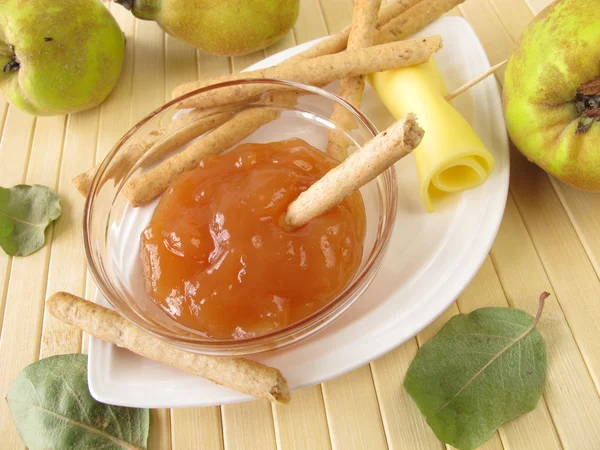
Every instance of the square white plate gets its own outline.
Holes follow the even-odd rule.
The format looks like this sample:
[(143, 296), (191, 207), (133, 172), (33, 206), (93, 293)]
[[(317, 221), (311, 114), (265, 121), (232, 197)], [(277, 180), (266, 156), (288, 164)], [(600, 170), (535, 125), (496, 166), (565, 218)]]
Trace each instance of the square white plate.
[[(398, 214), (393, 235), (383, 264), (373, 283), (351, 309), (325, 330), (300, 344), (277, 351), (258, 355), (254, 359), (281, 369), (293, 390), (333, 378), (374, 360), (414, 336), (443, 312), (459, 295), (479, 269), (490, 249), (502, 218), (508, 189), (509, 173), (508, 141), (502, 113), (500, 94), (494, 77), (490, 77), (452, 101), (474, 128), (496, 160), (496, 168), (487, 182), (478, 188), (450, 197), (432, 214), (426, 213), (420, 203), (413, 157), (405, 158), (396, 164), (399, 187)], [(252, 398), (136, 355), (92, 337), (89, 344), (88, 378), (91, 395), (101, 402), (117, 405), (154, 408), (207, 406), (245, 401)], [(464, 19), (451, 17), (438, 20), (416, 35), (440, 34), (445, 42), (444, 48), (434, 56), (451, 91), (489, 69), (490, 65), (485, 53), (473, 30)], [(380, 130), (394, 120), (380, 102), (371, 88), (367, 85), (361, 109)], [(314, 41), (287, 50), (260, 62), (248, 70), (275, 64), (313, 45)], [(95, 299), (100, 305), (109, 305), (98, 292)], [(326, 89), (336, 92), (336, 83)]]

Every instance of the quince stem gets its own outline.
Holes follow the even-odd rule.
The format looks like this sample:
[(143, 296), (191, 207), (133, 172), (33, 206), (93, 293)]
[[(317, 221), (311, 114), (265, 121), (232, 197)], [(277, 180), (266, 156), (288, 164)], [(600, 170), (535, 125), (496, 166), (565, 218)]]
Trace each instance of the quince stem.
[(118, 4), (119, 4), (125, 8), (130, 11), (133, 9), (135, 0), (113, 0)]
[(143, 20), (155, 20), (155, 19), (161, 8), (161, 4), (162, 0), (113, 0), (117, 3), (121, 5), (131, 12), (136, 17)]

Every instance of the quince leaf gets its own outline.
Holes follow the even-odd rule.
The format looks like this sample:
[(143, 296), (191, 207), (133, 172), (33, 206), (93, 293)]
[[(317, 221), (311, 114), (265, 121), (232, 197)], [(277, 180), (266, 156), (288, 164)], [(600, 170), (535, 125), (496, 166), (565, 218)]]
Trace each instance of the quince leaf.
[(3, 216), (0, 216), (0, 238), (7, 238), (13, 232), (14, 228), (14, 223), (9, 219)]
[(7, 399), (10, 410), (24, 444), (31, 450), (44, 449), (133, 449), (146, 449), (149, 429), (149, 410), (113, 406), (100, 403), (93, 399), (89, 392), (87, 378), (87, 356), (82, 354), (70, 354), (49, 357), (36, 362), (25, 368), (14, 380), (8, 392)]
[(436, 336), (423, 345), (409, 368), (404, 381), (404, 387), (415, 402), (429, 425), (440, 440), (462, 450), (474, 449), (489, 440), (500, 425), (534, 409), (538, 402), (545, 384), (547, 365), (545, 344), (541, 335), (535, 328), (541, 314), (544, 300), (550, 294), (544, 293), (540, 298), (540, 307), (535, 319), (523, 311), (511, 308), (482, 308), (465, 315), (458, 315), (449, 320)]
[(60, 199), (56, 194), (46, 187), (39, 185), (18, 185), (8, 189), (0, 187), (0, 245), (6, 254), (13, 256), (26, 256), (36, 251), (45, 244), (45, 230), (49, 224), (61, 215)]

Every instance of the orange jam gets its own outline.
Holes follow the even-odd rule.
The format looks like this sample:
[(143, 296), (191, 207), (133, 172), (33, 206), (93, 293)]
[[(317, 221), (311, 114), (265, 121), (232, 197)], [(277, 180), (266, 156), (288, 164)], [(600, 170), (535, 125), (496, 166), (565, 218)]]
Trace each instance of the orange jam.
[(322, 152), (299, 139), (263, 144), (242, 144), (225, 155), (206, 157), (198, 168), (180, 175), (163, 195), (149, 225), (141, 235), (141, 255), (147, 291), (153, 301), (178, 323), (216, 339), (240, 339), (264, 334), (298, 322), (331, 302), (346, 286), (361, 262), (366, 223), (364, 205), (358, 191), (345, 199), (341, 204), (296, 230), (286, 231), (280, 225), (288, 204), (335, 165), (335, 161)]

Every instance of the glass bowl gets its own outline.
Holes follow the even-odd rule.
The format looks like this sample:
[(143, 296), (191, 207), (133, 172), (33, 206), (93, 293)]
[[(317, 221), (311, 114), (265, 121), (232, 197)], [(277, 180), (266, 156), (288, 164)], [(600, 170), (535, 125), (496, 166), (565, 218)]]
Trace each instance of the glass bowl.
[[(117, 142), (99, 167), (93, 179), (85, 205), (83, 229), (86, 259), (91, 273), (99, 289), (114, 309), (138, 327), (182, 349), (205, 354), (228, 356), (242, 356), (288, 346), (317, 333), (337, 318), (357, 300), (372, 281), (381, 265), (395, 221), (397, 187), (395, 169), (391, 167), (360, 190), (365, 204), (367, 223), (362, 261), (356, 273), (342, 292), (326, 306), (299, 322), (261, 336), (224, 340), (210, 339), (177, 323), (159, 308), (145, 292), (140, 257), (140, 234), (150, 220), (158, 199), (144, 206), (132, 207), (123, 190), (127, 184), (178, 152), (185, 151), (189, 144), (173, 134), (156, 138), (176, 120), (189, 120), (193, 124), (209, 124), (196, 127), (204, 133), (194, 137), (192, 142), (205, 138), (216, 129), (224, 114), (230, 117), (244, 114), (250, 117), (265, 113), (275, 114), (276, 119), (249, 130), (253, 132), (240, 141), (230, 139), (226, 151), (241, 143), (263, 143), (299, 137), (322, 151), (326, 148), (329, 133), (333, 130), (350, 140), (350, 151), (356, 150), (377, 134), (377, 130), (363, 114), (339, 97), (322, 89), (289, 81), (262, 79), (247, 79), (208, 86), (173, 100), (145, 117)], [(227, 101), (202, 109), (181, 109), (182, 105), (198, 99), (214, 98), (219, 92), (252, 93), (241, 100), (236, 94), (234, 102)], [(330, 120), (335, 103), (350, 113), (349, 133)], [(171, 153), (157, 150), (165, 140), (178, 145)]]

